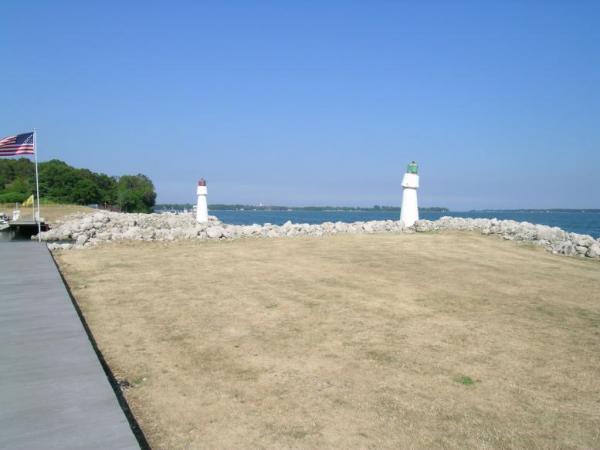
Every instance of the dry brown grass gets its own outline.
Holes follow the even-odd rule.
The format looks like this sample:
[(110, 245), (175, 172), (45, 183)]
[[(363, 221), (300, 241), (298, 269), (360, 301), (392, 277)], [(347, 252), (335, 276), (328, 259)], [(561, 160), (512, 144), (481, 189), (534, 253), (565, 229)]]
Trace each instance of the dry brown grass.
[(550, 255), (540, 249), (473, 234), (435, 234), (337, 236), (333, 237), (181, 243), (134, 243), (58, 253), (58, 260), (106, 359), (116, 373), (133, 384), (125, 396), (154, 448), (600, 448), (600, 263)]
[[(53, 224), (58, 220), (70, 214), (85, 212), (92, 212), (96, 211), (95, 209), (80, 205), (66, 205), (56, 204), (46, 205), (42, 204), (40, 208), (41, 212), (41, 217), (48, 223)], [(12, 218), (12, 212), (14, 208), (15, 204), (0, 204), (0, 212), (3, 212)], [(21, 216), (23, 218), (28, 218), (33, 217), (33, 208), (20, 206)]]

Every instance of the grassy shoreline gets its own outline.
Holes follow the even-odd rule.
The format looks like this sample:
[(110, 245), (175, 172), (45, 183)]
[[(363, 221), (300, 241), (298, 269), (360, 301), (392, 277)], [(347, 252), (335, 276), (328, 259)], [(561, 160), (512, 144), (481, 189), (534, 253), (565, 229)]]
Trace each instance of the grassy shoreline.
[[(48, 223), (53, 224), (62, 219), (68, 215), (76, 213), (94, 213), (95, 209), (82, 205), (60, 204), (46, 204), (42, 203), (40, 206), (41, 216)], [(2, 212), (12, 218), (12, 212), (14, 209), (15, 205), (10, 203), (0, 203), (0, 213)], [(20, 205), (19, 208), (21, 212), (21, 217), (25, 218), (29, 217), (33, 217), (33, 208)]]
[(599, 262), (553, 256), (539, 248), (470, 233), (431, 233), (427, 234), (363, 235), (219, 242), (125, 243), (79, 251), (57, 252), (57, 260), (109, 365), (117, 376), (130, 382), (125, 394), (151, 445), (157, 448), (368, 448), (417, 448), (514, 447), (575, 448), (600, 446), (598, 409), (600, 366), (600, 306), (596, 298), (600, 288)]

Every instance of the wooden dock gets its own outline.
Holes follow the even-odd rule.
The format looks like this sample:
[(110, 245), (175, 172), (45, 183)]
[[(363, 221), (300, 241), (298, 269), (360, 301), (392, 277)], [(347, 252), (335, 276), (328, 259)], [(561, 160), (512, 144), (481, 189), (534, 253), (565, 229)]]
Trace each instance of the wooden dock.
[[(31, 218), (21, 218), (17, 220), (10, 220), (7, 225), (11, 229), (19, 231), (24, 231), (29, 230), (31, 234), (37, 234), (38, 230), (38, 222)], [(48, 228), (48, 226), (43, 220), (40, 225), (42, 231), (46, 231)]]
[(46, 245), (35, 242), (0, 242), (0, 449), (139, 449), (140, 445), (134, 434), (97, 356)]

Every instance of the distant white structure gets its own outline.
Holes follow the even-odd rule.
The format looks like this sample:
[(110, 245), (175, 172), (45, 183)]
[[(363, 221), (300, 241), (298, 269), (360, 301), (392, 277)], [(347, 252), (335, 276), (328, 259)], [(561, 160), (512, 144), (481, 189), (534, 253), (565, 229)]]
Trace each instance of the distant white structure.
[(404, 175), (402, 182), (403, 192), (400, 220), (408, 227), (412, 226), (419, 219), (417, 195), (417, 190), (419, 187), (419, 182), (418, 167), (415, 161), (413, 161), (407, 166), (407, 171)]
[(197, 196), (196, 219), (198, 223), (208, 223), (207, 193), (206, 181), (202, 178), (198, 181), (197, 192)]

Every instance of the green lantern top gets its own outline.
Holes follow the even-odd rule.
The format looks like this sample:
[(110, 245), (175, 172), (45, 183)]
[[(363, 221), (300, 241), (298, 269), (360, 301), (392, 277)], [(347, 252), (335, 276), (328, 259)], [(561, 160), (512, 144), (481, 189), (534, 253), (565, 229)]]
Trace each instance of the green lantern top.
[(416, 162), (414, 161), (412, 161), (407, 167), (407, 173), (416, 174), (418, 174), (418, 166)]

